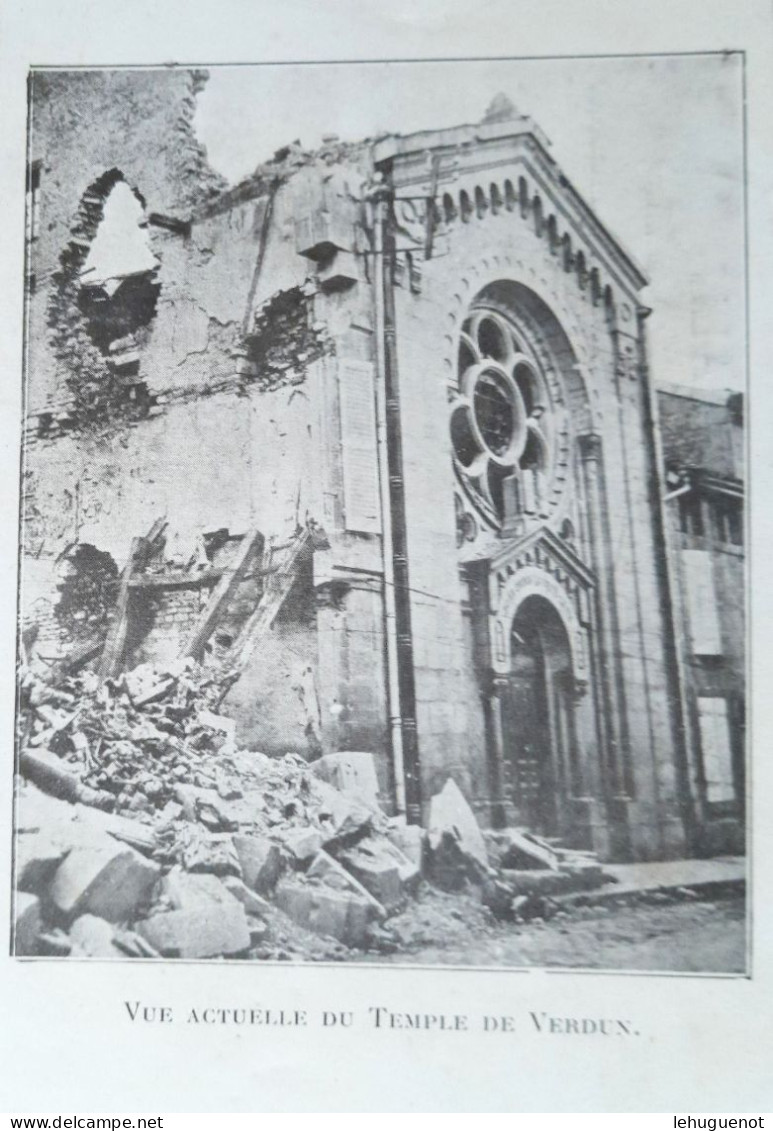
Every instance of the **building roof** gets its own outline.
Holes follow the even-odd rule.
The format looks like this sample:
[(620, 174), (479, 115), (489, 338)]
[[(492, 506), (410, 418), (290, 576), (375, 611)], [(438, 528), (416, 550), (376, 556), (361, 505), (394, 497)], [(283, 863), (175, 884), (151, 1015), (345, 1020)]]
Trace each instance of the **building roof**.
[(372, 154), (376, 165), (426, 154), (431, 151), (461, 154), (468, 154), (477, 147), (492, 147), (508, 142), (512, 144), (514, 155), (527, 156), (552, 194), (574, 218), (577, 230), (590, 232), (596, 240), (623, 269), (630, 283), (638, 290), (650, 282), (645, 271), (606, 224), (601, 221), (593, 209), (565, 175), (550, 151), (551, 143), (539, 126), (531, 117), (521, 114), (507, 99), (507, 106), (499, 94), (492, 102), (481, 122), (436, 130), (424, 130), (404, 135), (392, 134), (380, 138), (373, 143)]

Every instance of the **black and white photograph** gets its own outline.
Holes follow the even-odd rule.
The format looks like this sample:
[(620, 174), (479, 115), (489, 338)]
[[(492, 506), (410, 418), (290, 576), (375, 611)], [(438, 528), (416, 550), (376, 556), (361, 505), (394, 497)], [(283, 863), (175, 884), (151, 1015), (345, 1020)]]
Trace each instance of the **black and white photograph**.
[(263, 65), (33, 66), (28, 81), (24, 343), (11, 954), (38, 962), (296, 964), (551, 970), (748, 977), (746, 411), (748, 393), (743, 52)]

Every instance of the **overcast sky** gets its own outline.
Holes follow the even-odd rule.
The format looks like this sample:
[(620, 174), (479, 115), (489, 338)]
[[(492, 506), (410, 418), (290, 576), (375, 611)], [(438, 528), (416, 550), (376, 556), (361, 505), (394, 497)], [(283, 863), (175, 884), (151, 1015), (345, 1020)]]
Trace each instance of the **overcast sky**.
[(656, 380), (714, 388), (742, 388), (745, 381), (744, 315), (742, 65), (740, 56), (704, 56), (372, 64), (265, 65), (256, 67), (211, 68), (209, 85), (199, 97), (196, 128), (214, 166), (231, 181), (238, 181), (281, 146), (297, 138), (308, 148), (319, 144), (323, 135), (334, 133), (347, 140), (479, 121), (493, 95), (506, 92), (521, 112), (532, 116), (552, 142), (552, 153), (567, 176), (653, 281), (642, 297), (655, 310), (650, 322), (652, 370)]

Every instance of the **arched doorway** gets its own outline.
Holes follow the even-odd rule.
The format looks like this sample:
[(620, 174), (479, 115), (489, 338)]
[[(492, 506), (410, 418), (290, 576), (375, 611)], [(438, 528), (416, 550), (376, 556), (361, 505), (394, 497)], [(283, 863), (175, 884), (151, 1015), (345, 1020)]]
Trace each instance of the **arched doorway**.
[(578, 795), (581, 788), (575, 717), (575, 684), (570, 643), (565, 626), (555, 607), (543, 596), (531, 595), (521, 603), (512, 622), (510, 646), (511, 663), (505, 693), (502, 698), (502, 713), (505, 792), (508, 801), (528, 829), (545, 836), (559, 836), (570, 829), (569, 798)]

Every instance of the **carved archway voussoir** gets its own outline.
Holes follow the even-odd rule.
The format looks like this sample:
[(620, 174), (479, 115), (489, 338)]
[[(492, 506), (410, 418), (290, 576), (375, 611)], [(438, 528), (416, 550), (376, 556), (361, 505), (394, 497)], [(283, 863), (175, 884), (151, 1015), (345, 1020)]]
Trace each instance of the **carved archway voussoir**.
[(572, 661), (573, 675), (577, 685), (581, 687), (587, 684), (588, 672), (586, 633), (579, 619), (575, 603), (562, 583), (550, 572), (536, 564), (526, 564), (507, 577), (504, 585), (499, 588), (497, 606), (491, 614), (491, 639), (493, 643), (492, 667), (495, 672), (503, 674), (509, 672), (512, 664), (511, 645), (511, 628), (518, 610), (529, 597), (539, 597), (547, 601), (558, 615), (566, 630)]

